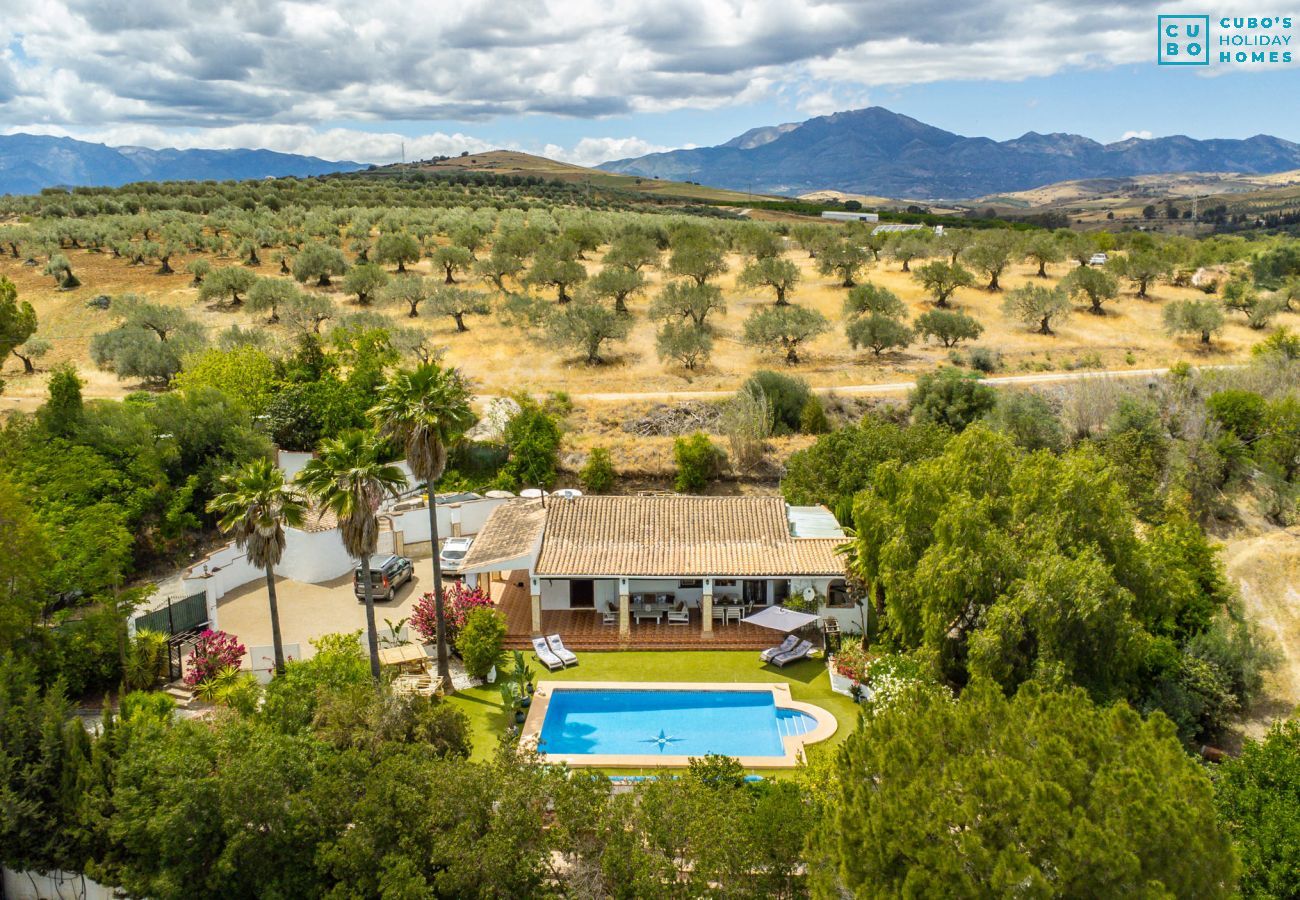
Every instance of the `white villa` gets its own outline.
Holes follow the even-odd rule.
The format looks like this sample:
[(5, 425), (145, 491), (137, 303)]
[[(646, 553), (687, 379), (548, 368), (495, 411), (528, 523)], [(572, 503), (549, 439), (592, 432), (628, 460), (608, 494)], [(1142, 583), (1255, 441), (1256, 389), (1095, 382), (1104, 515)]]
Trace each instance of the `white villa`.
[(729, 644), (770, 643), (772, 632), (739, 622), (752, 611), (797, 597), (803, 603), (814, 603), (821, 617), (838, 619), (842, 631), (861, 631), (861, 610), (846, 593), (844, 558), (836, 551), (847, 539), (832, 514), (823, 507), (791, 507), (778, 497), (645, 496), (552, 496), (543, 500), (513, 500), (495, 508), (481, 528), (460, 570), (470, 579), (504, 573), (507, 586), (499, 601), (508, 618), (513, 640), (556, 630), (578, 645), (692, 644), (711, 638)]

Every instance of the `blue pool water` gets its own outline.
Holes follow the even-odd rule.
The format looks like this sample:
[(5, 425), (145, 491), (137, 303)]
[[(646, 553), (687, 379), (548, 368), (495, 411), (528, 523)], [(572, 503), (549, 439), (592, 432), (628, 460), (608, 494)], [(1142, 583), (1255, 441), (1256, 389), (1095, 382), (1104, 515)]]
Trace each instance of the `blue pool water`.
[(540, 735), (539, 752), (550, 754), (581, 755), (609, 754), (628, 755), (700, 756), (710, 753), (732, 756), (785, 756), (782, 735), (802, 734), (814, 728), (816, 721), (801, 711), (776, 708), (772, 691), (630, 690), (555, 689), (552, 694)]

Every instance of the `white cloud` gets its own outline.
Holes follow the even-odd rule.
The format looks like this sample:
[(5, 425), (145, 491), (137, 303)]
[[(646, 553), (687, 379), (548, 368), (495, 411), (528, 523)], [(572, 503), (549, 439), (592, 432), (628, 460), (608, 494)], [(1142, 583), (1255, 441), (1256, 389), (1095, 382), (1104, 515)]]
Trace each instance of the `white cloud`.
[(1121, 137), (1121, 141), (1125, 141), (1131, 139), (1149, 140), (1153, 137), (1153, 133), (1149, 130), (1130, 130), (1124, 132)]
[(589, 118), (682, 108), (713, 108), (779, 94), (796, 96), (801, 109), (812, 114), (863, 105), (868, 87), (954, 79), (1019, 79), (1074, 68), (1150, 60), (1153, 14), (1163, 0), (1094, 6), (1070, 0), (977, 0), (962, 4), (937, 0), (661, 0), (650, 16), (641, 0), (462, 0), (430, 10), (398, 0), (234, 0), (216, 5), (198, 0), (138, 0), (129, 6), (103, 0), (30, 0), (9, 5), (0, 30), (0, 120), (16, 126), (226, 128), (252, 122), (261, 128), (369, 121), (478, 121), (500, 116), (543, 113)]
[(619, 138), (609, 137), (583, 137), (572, 149), (553, 144), (546, 145), (541, 152), (544, 156), (584, 166), (593, 166), (605, 161), (642, 156), (647, 154), (666, 151), (673, 148), (652, 143), (636, 137)]

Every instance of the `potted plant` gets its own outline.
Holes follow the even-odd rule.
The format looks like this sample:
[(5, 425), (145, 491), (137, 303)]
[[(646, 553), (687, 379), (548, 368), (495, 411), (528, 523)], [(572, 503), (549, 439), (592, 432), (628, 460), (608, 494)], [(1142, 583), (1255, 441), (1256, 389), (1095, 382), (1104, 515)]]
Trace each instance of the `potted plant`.
[(514, 723), (521, 726), (526, 718), (522, 706), (518, 683), (513, 680), (504, 680), (498, 683), (498, 689), (502, 697), (503, 707), (514, 714)]
[(535, 689), (534, 685), (535, 671), (528, 665), (524, 653), (516, 649), (513, 653), (513, 677), (522, 706), (526, 708), (531, 705), (532, 695)]

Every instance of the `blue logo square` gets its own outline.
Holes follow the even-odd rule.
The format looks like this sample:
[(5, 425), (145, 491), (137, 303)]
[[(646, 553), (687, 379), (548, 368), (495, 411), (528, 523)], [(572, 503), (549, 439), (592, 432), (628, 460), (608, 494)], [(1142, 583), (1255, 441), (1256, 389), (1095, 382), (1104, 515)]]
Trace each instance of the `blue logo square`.
[(1157, 61), (1159, 65), (1180, 66), (1208, 66), (1210, 62), (1209, 35), (1209, 15), (1158, 15), (1158, 46)]

